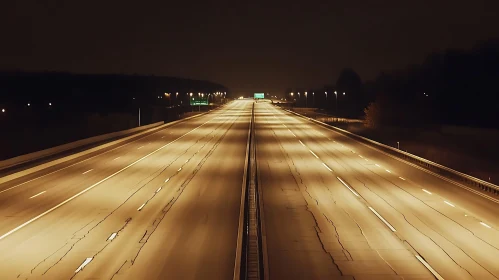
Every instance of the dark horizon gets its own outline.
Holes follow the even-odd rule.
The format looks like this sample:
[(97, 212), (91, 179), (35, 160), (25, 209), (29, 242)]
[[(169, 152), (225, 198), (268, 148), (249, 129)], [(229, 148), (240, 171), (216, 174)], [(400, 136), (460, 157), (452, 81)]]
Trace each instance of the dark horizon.
[(335, 83), (342, 69), (353, 68), (363, 81), (372, 80), (381, 72), (404, 68), (408, 65), (422, 63), (428, 54), (449, 49), (469, 49), (478, 42), (499, 37), (499, 18), (494, 14), (499, 8), (498, 1), (476, 1), (472, 3), (420, 1), (407, 4), (394, 1), (380, 3), (304, 3), (276, 2), (262, 6), (255, 3), (220, 3), (217, 7), (206, 3), (159, 3), (148, 6), (137, 6), (133, 1), (121, 1), (117, 3), (99, 3), (98, 7), (90, 3), (40, 4), (8, 3), (2, 17), (3, 43), (0, 47), (0, 70), (22, 69), (28, 71), (66, 71), (74, 73), (103, 74), (131, 74), (169, 76), (212, 81), (226, 85), (236, 93), (262, 91), (280, 94), (288, 87), (312, 88)]

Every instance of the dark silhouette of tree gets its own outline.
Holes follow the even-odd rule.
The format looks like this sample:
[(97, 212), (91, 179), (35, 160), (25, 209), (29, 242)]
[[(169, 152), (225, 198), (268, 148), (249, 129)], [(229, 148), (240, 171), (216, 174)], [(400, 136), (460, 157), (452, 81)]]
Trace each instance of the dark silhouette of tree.
[[(362, 81), (360, 77), (353, 69), (349, 68), (344, 68), (341, 72), (339, 77), (336, 83), (336, 90), (338, 94), (338, 114), (349, 117), (357, 117), (360, 115), (367, 104), (367, 100), (364, 94)], [(333, 92), (331, 97), (336, 98)]]

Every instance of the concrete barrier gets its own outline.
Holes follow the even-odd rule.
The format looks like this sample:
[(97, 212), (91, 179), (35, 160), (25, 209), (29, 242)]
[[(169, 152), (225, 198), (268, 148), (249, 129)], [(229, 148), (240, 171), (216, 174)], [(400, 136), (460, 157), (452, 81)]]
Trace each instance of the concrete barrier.
[(81, 147), (87, 145), (100, 142), (106, 140), (124, 136), (141, 131), (156, 127), (164, 124), (164, 121), (138, 127), (126, 130), (119, 131), (87, 138), (58, 146), (35, 152), (0, 161), (0, 170), (43, 158), (64, 152)]
[[(89, 149), (55, 160), (42, 164), (33, 167), (22, 171), (5, 176), (0, 178), (0, 184), (13, 180), (17, 179), (30, 174), (62, 163), (100, 150), (105, 148), (123, 143), (129, 140), (151, 132), (158, 131), (167, 127), (172, 126), (178, 123), (186, 121), (209, 113), (215, 110), (218, 110), (231, 102), (225, 104), (209, 111), (175, 121), (151, 128), (142, 131), (132, 135)], [(147, 126), (143, 126), (142, 128)]]

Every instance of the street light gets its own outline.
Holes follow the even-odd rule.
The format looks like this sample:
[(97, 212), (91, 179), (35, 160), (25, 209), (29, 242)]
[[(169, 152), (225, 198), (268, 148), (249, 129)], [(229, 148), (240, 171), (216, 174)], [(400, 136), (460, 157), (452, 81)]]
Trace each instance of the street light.
[(5, 111), (6, 111), (3, 107), (1, 111), (3, 112), (1, 113), (5, 113)]
[(305, 92), (306, 105), (306, 109), (308, 106), (308, 101), (307, 92)]
[(52, 103), (49, 102), (49, 106), (52, 106)]
[(334, 91), (336, 102), (336, 109), (335, 112), (337, 116), (338, 114), (338, 100), (337, 95), (338, 97), (337, 91)]
[(397, 141), (398, 148), (400, 151), (400, 143), (401, 142)]
[(313, 92), (313, 106), (315, 109), (315, 92)]

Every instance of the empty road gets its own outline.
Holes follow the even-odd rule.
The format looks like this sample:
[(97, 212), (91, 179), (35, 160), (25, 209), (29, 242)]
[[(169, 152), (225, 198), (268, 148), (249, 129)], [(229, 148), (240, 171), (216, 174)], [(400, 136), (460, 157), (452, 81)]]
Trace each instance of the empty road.
[[(238, 100), (205, 115), (178, 123), (121, 146), (0, 184), (0, 279), (233, 279), (245, 157), (252, 101)], [(255, 127), (259, 183), (263, 198), (264, 221), (270, 279), (499, 279), (499, 233), (498, 200), (462, 187), (321, 126), (266, 103), (255, 103)]]
[(485, 198), (373, 149), (342, 135), (266, 103), (258, 103), (255, 108), (256, 122), (257, 157), (264, 208), (266, 240), (268, 248), (269, 273), (271, 279), (435, 279), (499, 279), (499, 231), (498, 200)]
[(68, 164), (0, 185), (0, 279), (231, 279), (233, 275), (244, 163), (252, 102), (238, 100), (208, 114), (176, 124), (125, 145), (79, 162)]

